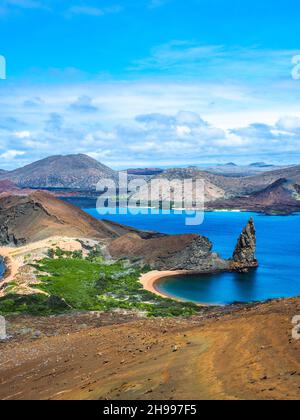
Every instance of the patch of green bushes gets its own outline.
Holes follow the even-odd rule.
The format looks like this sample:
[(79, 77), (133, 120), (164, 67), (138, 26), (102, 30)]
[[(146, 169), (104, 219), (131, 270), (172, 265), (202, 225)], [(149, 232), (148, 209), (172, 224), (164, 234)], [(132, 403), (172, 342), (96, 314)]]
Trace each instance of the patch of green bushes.
[(24, 313), (34, 315), (50, 315), (54, 312), (49, 308), (48, 303), (49, 297), (45, 295), (41, 294), (27, 295), (19, 295), (11, 293), (4, 297), (0, 298), (0, 314), (4, 315), (13, 314), (20, 314)]
[[(200, 310), (196, 305), (162, 298), (144, 290), (139, 281), (140, 276), (144, 270), (138, 267), (129, 265), (127, 261), (105, 263), (97, 252), (93, 252), (85, 259), (80, 255), (62, 253), (56, 248), (54, 257), (45, 259), (34, 265), (35, 269), (41, 274), (37, 276), (41, 283), (34, 287), (47, 293), (47, 295), (37, 294), (28, 297), (9, 294), (0, 300), (0, 313), (4, 314), (11, 313), (25, 313), (45, 315), (72, 311), (108, 311), (116, 309), (133, 310), (141, 311), (151, 317), (191, 316)], [(49, 295), (51, 302), (61, 303), (53, 306), (49, 304)], [(47, 276), (42, 274), (47, 272)]]

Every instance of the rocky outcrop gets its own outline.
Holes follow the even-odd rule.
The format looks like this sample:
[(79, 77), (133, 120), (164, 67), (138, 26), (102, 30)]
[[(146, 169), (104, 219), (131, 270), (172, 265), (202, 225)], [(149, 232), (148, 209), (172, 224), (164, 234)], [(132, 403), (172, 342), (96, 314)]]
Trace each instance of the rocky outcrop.
[(214, 271), (226, 266), (226, 262), (220, 259), (218, 255), (211, 252), (212, 248), (212, 243), (205, 237), (197, 235), (166, 235), (161, 237), (143, 238), (138, 234), (130, 233), (112, 241), (107, 250), (113, 259), (126, 258), (136, 263), (147, 264), (153, 269), (158, 270), (191, 270), (207, 272)]
[(253, 218), (251, 218), (242, 232), (239, 238), (235, 249), (233, 255), (231, 262), (231, 268), (237, 271), (242, 272), (246, 272), (250, 270), (249, 269), (258, 267), (258, 262), (255, 255), (256, 251), (256, 231)]
[(228, 260), (223, 259), (216, 253), (212, 253), (212, 244), (207, 237), (196, 235), (167, 235), (160, 237), (141, 237), (139, 233), (131, 233), (122, 236), (112, 241), (107, 248), (108, 254), (114, 259), (128, 259), (132, 262), (149, 265), (151, 269), (163, 271), (168, 270), (176, 271), (181, 270), (202, 273), (213, 273), (223, 271), (231, 271), (246, 272), (252, 268), (257, 267), (258, 263), (255, 257), (256, 245), (256, 237), (253, 219), (251, 219), (243, 231), (239, 239), (232, 259)]

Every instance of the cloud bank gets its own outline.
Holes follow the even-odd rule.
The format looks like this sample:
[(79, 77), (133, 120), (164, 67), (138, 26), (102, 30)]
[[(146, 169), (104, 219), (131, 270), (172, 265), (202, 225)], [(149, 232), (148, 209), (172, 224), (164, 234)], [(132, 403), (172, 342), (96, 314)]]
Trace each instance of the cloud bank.
[[(63, 90), (57, 91), (52, 89), (36, 87), (18, 89), (18, 95), (9, 94), (9, 89), (0, 101), (0, 168), (9, 169), (23, 165), (52, 154), (85, 153), (117, 169), (121, 169), (134, 166), (175, 166), (193, 164), (223, 162), (234, 160), (247, 163), (261, 159), (278, 163), (296, 163), (300, 156), (300, 118), (291, 106), (289, 114), (286, 106), (274, 112), (264, 114), (265, 103), (261, 103), (262, 111), (252, 114), (252, 108), (248, 109), (249, 103), (256, 107), (260, 105), (261, 97), (249, 96), (249, 92), (238, 86), (198, 85), (127, 83), (105, 83), (98, 85), (65, 86)], [(223, 104), (227, 105), (226, 114), (222, 116)], [(241, 109), (239, 114), (236, 110), (238, 103)], [(256, 120), (259, 113), (261, 120)], [(232, 107), (232, 113), (228, 113)]]

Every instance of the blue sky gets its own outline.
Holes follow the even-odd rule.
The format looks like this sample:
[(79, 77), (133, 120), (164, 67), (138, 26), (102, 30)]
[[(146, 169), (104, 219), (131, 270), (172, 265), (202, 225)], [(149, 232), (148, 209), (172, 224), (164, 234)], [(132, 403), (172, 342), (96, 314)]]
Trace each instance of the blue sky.
[(74, 0), (0, 0), (0, 55), (5, 56), (7, 79), (0, 81), (0, 168), (10, 169), (52, 154), (86, 153), (115, 168), (138, 166), (165, 166), (234, 161), (244, 163), (259, 160), (274, 162), (296, 163), (300, 161), (300, 79), (297, 65), (300, 53), (300, 35), (299, 31), (300, 3), (296, 0), (241, 1), (237, 0)]

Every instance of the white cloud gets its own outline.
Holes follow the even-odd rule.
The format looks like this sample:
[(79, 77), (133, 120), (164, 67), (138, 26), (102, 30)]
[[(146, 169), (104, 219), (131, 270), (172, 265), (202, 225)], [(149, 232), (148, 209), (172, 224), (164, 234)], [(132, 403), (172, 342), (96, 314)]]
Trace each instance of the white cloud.
[(11, 160), (18, 156), (24, 155), (25, 153), (24, 151), (10, 150), (9, 150), (1, 154), (0, 155), (0, 159)]
[(184, 137), (190, 134), (191, 133), (191, 129), (187, 126), (177, 126), (176, 128), (176, 132), (179, 138), (180, 137)]
[(93, 99), (90, 97), (85, 95), (78, 98), (77, 98), (75, 102), (70, 105), (69, 109), (73, 111), (85, 113), (95, 112), (99, 109), (94, 105), (93, 104)]
[(30, 131), (21, 131), (13, 133), (17, 138), (21, 139), (30, 138), (31, 134)]
[(291, 131), (295, 131), (300, 130), (300, 119), (299, 117), (291, 116), (286, 116), (284, 117), (279, 119), (279, 120), (276, 125), (279, 130), (287, 131), (287, 132)]
[[(10, 168), (23, 165), (52, 154), (87, 153), (116, 168), (139, 165), (182, 165), (231, 160), (266, 160), (260, 154), (267, 154), (269, 159), (276, 153), (282, 153), (281, 160), (296, 161), (300, 154), (299, 113), (296, 106), (278, 102), (282, 107), (275, 110), (270, 108), (274, 98), (268, 99), (264, 93), (261, 97), (241, 86), (233, 86), (238, 93), (231, 100), (226, 97), (231, 88), (212, 84), (140, 82), (104, 82), (77, 85), (66, 85), (56, 89), (39, 86), (20, 87), (14, 95), (4, 88), (0, 106), (0, 156), (11, 150), (21, 152), (14, 157), (1, 160), (0, 168)], [(84, 106), (95, 108), (96, 112), (84, 112)], [(265, 109), (271, 110), (266, 115)]]

